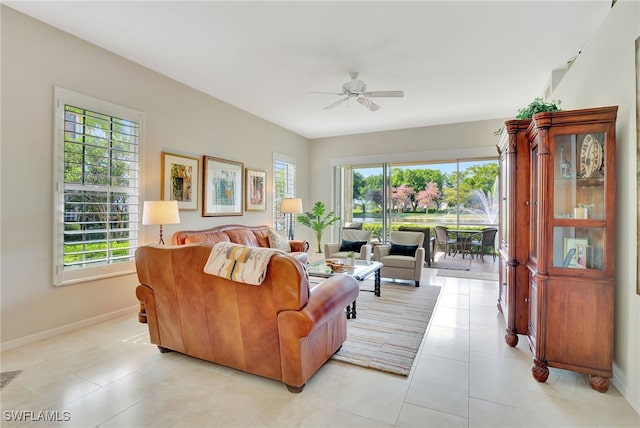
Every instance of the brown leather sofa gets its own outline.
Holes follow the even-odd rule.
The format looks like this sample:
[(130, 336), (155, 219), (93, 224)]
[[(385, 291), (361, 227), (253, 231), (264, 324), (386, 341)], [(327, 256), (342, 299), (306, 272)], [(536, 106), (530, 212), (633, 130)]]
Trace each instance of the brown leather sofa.
[[(266, 225), (258, 226), (249, 226), (233, 224), (231, 225), (225, 225), (203, 230), (188, 230), (175, 232), (172, 238), (172, 245), (182, 245), (200, 242), (214, 244), (220, 242), (230, 242), (253, 247), (265, 247), (270, 248), (269, 231), (274, 229), (270, 226)], [(308, 259), (307, 255), (309, 247), (308, 241), (296, 240), (288, 240), (291, 250), (290, 254), (305, 263)]]
[(136, 296), (145, 308), (151, 343), (158, 345), (161, 352), (171, 350), (261, 376), (283, 382), (291, 392), (300, 392), (308, 380), (342, 345), (346, 338), (346, 308), (357, 298), (359, 291), (357, 281), (350, 276), (336, 275), (310, 289), (303, 263), (292, 257), (280, 253), (271, 257), (265, 279), (261, 285), (250, 285), (207, 274), (203, 270), (212, 248), (210, 243), (167, 247), (156, 245), (142, 246), (136, 250), (136, 267), (140, 284), (136, 289)]

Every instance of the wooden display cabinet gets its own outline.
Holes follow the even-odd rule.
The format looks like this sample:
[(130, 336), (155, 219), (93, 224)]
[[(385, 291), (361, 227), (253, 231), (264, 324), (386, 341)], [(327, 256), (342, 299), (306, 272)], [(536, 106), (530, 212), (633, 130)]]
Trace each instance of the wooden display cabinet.
[(541, 382), (548, 380), (549, 366), (589, 374), (593, 390), (607, 392), (612, 374), (614, 312), (615, 222), (616, 197), (615, 166), (615, 125), (617, 106), (589, 109), (535, 114), (526, 134), (530, 152), (530, 235), (528, 268), (530, 273), (529, 288), (529, 314), (528, 337), (533, 356), (532, 377)]
[(529, 272), (526, 265), (529, 253), (529, 200), (530, 196), (529, 144), (525, 134), (531, 121), (527, 120), (510, 120), (506, 122), (498, 146), (500, 158), (500, 245), (499, 250), (500, 260), (498, 310), (504, 314), (506, 326), (505, 341), (510, 346), (515, 347), (518, 342), (518, 334), (527, 334), (528, 326), (528, 312)]

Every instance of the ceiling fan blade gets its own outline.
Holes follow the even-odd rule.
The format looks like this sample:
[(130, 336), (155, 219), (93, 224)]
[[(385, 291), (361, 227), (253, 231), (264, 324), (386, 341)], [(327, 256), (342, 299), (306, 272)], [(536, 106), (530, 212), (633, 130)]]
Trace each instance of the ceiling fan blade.
[(404, 97), (404, 92), (402, 91), (372, 91), (370, 92), (363, 92), (361, 95), (368, 97)]
[(337, 106), (346, 101), (349, 97), (345, 97), (323, 108), (326, 110), (333, 108)]
[(344, 93), (326, 92), (316, 92), (312, 91), (308, 93), (315, 94), (326, 94), (342, 96), (343, 95), (347, 95)]
[(373, 112), (373, 111), (377, 111), (381, 107), (372, 101), (362, 96), (357, 98), (357, 101), (361, 104), (366, 108)]

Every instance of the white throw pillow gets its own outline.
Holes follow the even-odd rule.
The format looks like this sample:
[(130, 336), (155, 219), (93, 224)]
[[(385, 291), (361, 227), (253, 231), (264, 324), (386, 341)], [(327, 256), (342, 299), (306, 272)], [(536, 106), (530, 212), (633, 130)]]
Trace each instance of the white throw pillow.
[(275, 249), (281, 250), (288, 253), (291, 252), (291, 249), (289, 241), (286, 237), (282, 235), (273, 229), (269, 229), (268, 234), (269, 232), (269, 242), (270, 248)]

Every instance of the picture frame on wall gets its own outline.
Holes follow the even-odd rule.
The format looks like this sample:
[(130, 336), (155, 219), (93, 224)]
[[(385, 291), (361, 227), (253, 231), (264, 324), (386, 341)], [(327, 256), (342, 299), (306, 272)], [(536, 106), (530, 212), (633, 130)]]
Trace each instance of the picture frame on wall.
[(587, 238), (564, 237), (564, 247), (563, 254), (565, 259), (568, 259), (565, 267), (574, 268), (585, 268), (591, 267), (592, 250)]
[(179, 210), (198, 210), (199, 188), (199, 159), (166, 152), (161, 152), (162, 175), (161, 192), (161, 200), (177, 200)]
[(203, 157), (203, 196), (202, 215), (206, 217), (211, 216), (232, 216), (243, 215), (243, 197), (244, 175), (244, 165), (240, 162), (232, 161), (205, 155)]
[(264, 171), (246, 168), (246, 174), (245, 181), (246, 185), (245, 200), (245, 211), (266, 211), (266, 172)]

